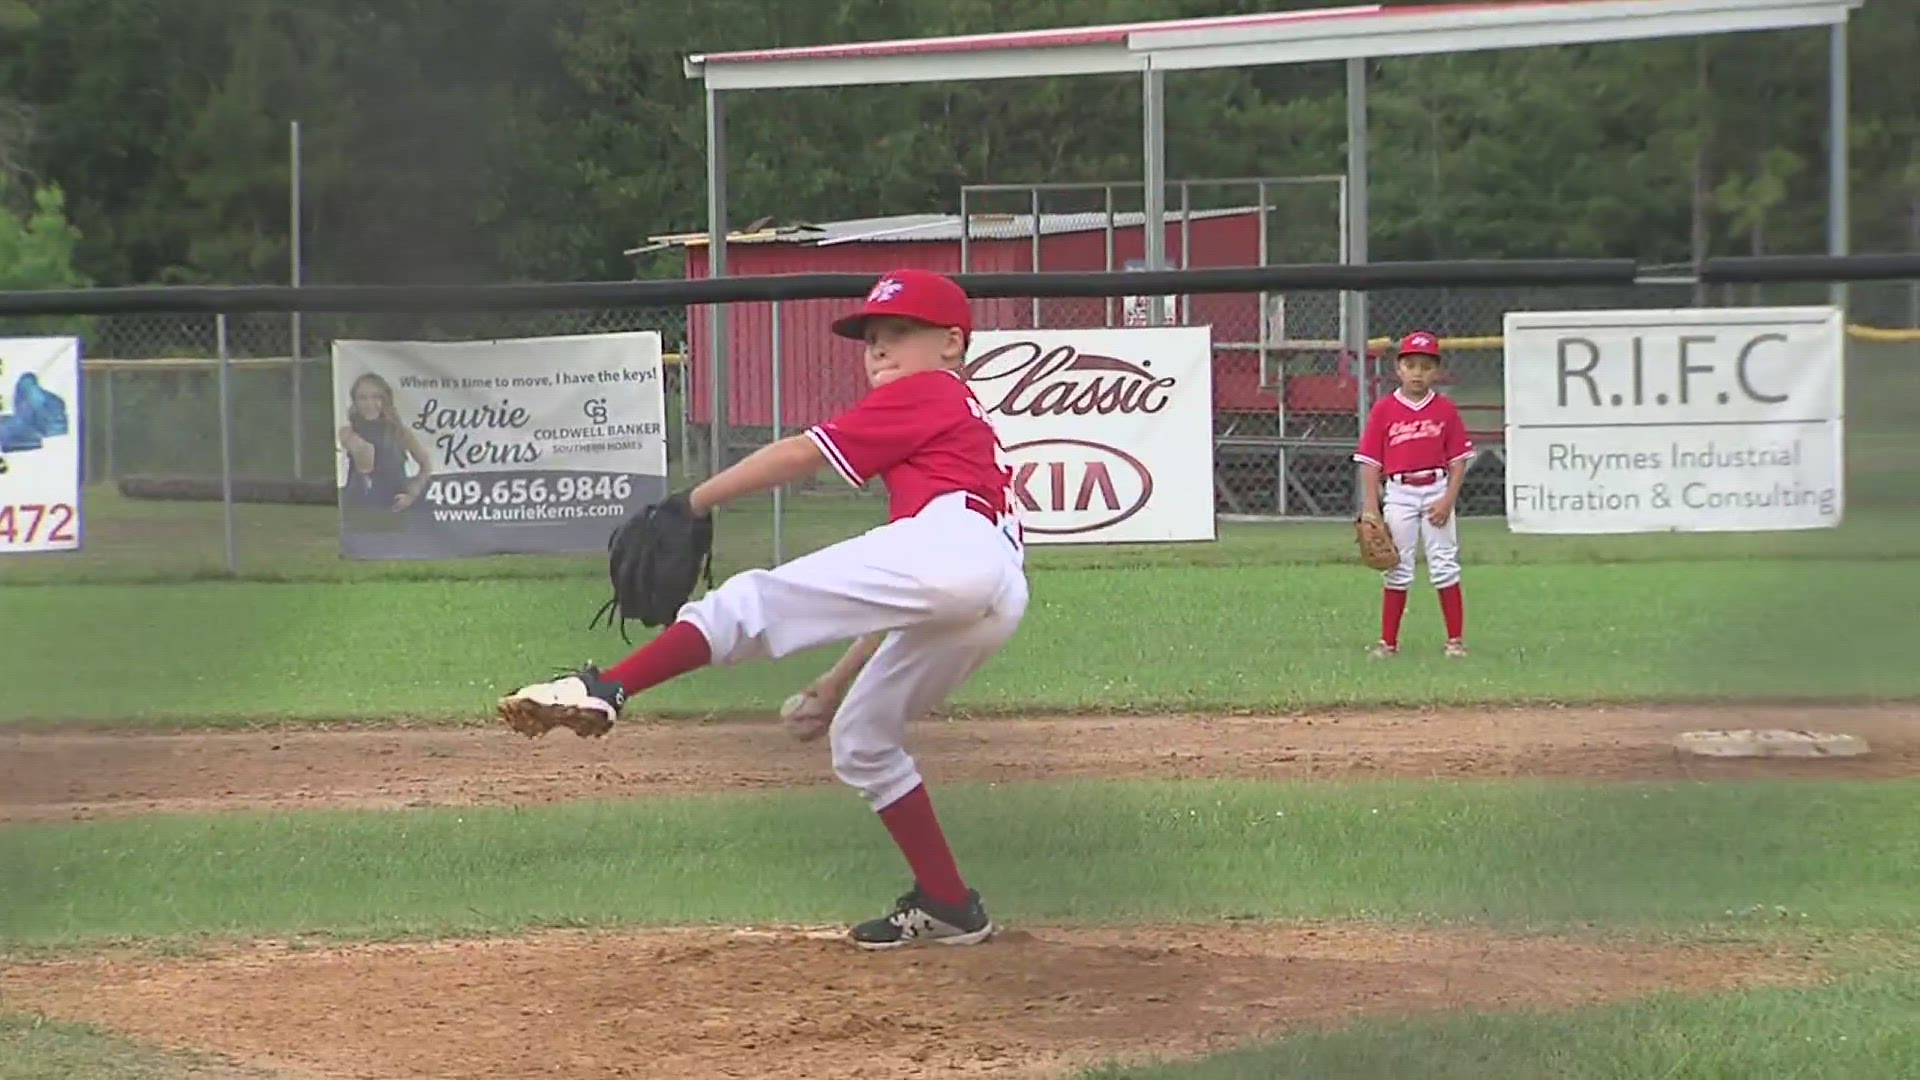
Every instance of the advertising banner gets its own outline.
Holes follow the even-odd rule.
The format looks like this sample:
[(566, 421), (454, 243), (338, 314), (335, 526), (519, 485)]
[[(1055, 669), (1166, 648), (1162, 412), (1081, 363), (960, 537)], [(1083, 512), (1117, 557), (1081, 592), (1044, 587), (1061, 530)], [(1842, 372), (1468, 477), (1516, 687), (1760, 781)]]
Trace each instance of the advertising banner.
[(0, 338), (0, 554), (77, 550), (81, 545), (81, 485), (80, 342), (72, 337)]
[(465, 342), (337, 341), (332, 350), (342, 554), (352, 559), (405, 559), (604, 550), (608, 534), (626, 515), (666, 494), (666, 435), (661, 338), (654, 331)]
[(1506, 495), (1509, 528), (1520, 533), (1593, 533), (1799, 530), (1836, 527), (1843, 511), (1843, 398), (1844, 322), (1833, 306), (1510, 313), (1505, 319)]
[(965, 374), (1007, 449), (1027, 540), (1034, 544), (1213, 540), (1215, 536), (1213, 460), (1211, 329), (1198, 327), (982, 331), (973, 337)]

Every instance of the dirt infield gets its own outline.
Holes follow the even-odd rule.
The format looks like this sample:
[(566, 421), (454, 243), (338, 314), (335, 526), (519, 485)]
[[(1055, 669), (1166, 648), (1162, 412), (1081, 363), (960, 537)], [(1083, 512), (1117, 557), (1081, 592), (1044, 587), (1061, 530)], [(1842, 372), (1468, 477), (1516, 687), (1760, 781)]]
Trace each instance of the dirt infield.
[[(1195, 1053), (1373, 1012), (1594, 1003), (1666, 989), (1707, 990), (1813, 975), (1807, 959), (1720, 946), (1661, 946), (1353, 926), (1232, 925), (1115, 930), (1021, 926), (985, 948), (868, 956), (847, 948), (837, 927), (548, 934), (505, 940), (352, 946), (287, 942), (235, 945), (187, 958), (115, 953), (15, 964), (0, 974), (6, 1008), (89, 1022), (165, 1045), (207, 1051), (290, 1078), (636, 1077), (1055, 1077), (1111, 1057)], [(910, 744), (934, 782), (1105, 777), (1319, 779), (1401, 777), (1615, 779), (1816, 776), (1864, 779), (1920, 775), (1920, 706), (1792, 708), (1606, 708), (1356, 713), (1267, 718), (1173, 717), (923, 721)], [(75, 820), (138, 813), (235, 809), (506, 804), (833, 784), (824, 744), (796, 744), (776, 724), (624, 724), (600, 741), (560, 732), (530, 743), (498, 727), (292, 728), (226, 732), (0, 731), (0, 822)], [(1713, 761), (1676, 754), (1670, 741), (1679, 731), (1724, 727), (1787, 727), (1849, 732), (1869, 741), (1868, 757), (1826, 761)]]
[[(1660, 779), (1800, 776), (1878, 778), (1920, 775), (1920, 705), (1853, 707), (1515, 709), (1324, 714), (1273, 718), (1169, 717), (922, 721), (909, 745), (932, 781), (1012, 781), (1097, 777), (1164, 778), (1353, 779), (1386, 777)], [(495, 726), (161, 733), (114, 732), (0, 732), (0, 821), (86, 818), (112, 814), (190, 810), (508, 804), (833, 784), (825, 742), (797, 744), (775, 724), (625, 724), (602, 740), (583, 740), (563, 730), (531, 742)], [(1863, 758), (1825, 761), (1714, 761), (1676, 753), (1671, 738), (1684, 730), (1729, 727), (1784, 727), (1846, 732), (1866, 738), (1872, 752)]]
[(563, 1076), (575, 1080), (627, 1077), (905, 1080), (936, 1077), (1058, 1077), (1110, 1058), (1197, 1053), (1238, 1044), (1250, 1038), (1384, 1010), (1589, 1004), (1666, 989), (1707, 990), (1801, 978), (1810, 972), (1804, 962), (1726, 949), (1682, 949), (1348, 927), (1298, 928), (1212, 926), (1114, 930), (1045, 929), (1013, 932), (983, 948), (858, 955), (827, 932), (798, 929), (559, 933), (513, 940), (302, 949), (262, 944), (189, 961), (99, 957), (19, 967), (0, 977), (0, 995), (16, 1006), (95, 1023), (160, 1044), (209, 1051), (290, 1077), (365, 1080)]

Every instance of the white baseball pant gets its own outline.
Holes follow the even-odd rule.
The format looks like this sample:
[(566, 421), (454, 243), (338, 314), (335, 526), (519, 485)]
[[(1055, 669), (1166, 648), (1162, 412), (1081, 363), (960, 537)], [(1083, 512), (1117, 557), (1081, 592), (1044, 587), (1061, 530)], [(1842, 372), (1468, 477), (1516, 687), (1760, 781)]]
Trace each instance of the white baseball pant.
[(939, 704), (1004, 645), (1019, 625), (1029, 600), (1022, 553), (1012, 536), (966, 505), (961, 493), (940, 496), (915, 516), (892, 522), (775, 568), (743, 571), (680, 610), (678, 617), (696, 626), (707, 639), (715, 666), (784, 656), (821, 645), (885, 631), (883, 642), (851, 685), (828, 730), (836, 776), (859, 791), (874, 811), (882, 810), (921, 784), (920, 772), (903, 745), (907, 724)]
[(1437, 480), (1424, 484), (1412, 484), (1396, 479), (1387, 480), (1383, 501), (1383, 517), (1398, 550), (1399, 562), (1383, 573), (1385, 588), (1400, 591), (1410, 590), (1415, 576), (1415, 558), (1424, 546), (1429, 580), (1434, 588), (1442, 589), (1459, 581), (1461, 573), (1458, 557), (1457, 506), (1444, 525), (1434, 525), (1427, 517), (1429, 508), (1444, 495), (1448, 486), (1445, 472), (1441, 472)]

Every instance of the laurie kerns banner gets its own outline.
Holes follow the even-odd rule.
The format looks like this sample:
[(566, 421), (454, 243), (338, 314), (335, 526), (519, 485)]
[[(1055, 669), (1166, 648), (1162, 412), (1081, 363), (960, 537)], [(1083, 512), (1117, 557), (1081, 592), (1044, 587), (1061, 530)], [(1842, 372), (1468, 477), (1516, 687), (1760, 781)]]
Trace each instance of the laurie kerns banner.
[(337, 341), (332, 348), (342, 554), (353, 559), (403, 559), (604, 550), (609, 532), (632, 511), (665, 495), (667, 462), (661, 339), (654, 331), (464, 342)]
[(1004, 445), (1018, 512), (1028, 541), (1037, 544), (1194, 541), (1215, 539), (1210, 327), (980, 331), (973, 338), (964, 372)]

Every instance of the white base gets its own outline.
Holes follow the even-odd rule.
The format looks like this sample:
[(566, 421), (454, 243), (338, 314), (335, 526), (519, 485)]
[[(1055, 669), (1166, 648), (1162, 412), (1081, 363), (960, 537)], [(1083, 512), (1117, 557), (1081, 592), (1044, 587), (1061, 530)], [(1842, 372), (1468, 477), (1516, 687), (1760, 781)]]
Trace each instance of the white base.
[(1730, 729), (1685, 732), (1676, 738), (1675, 745), (1679, 749), (1699, 756), (1749, 758), (1819, 758), (1860, 756), (1869, 752), (1865, 741), (1853, 735), (1784, 729)]

